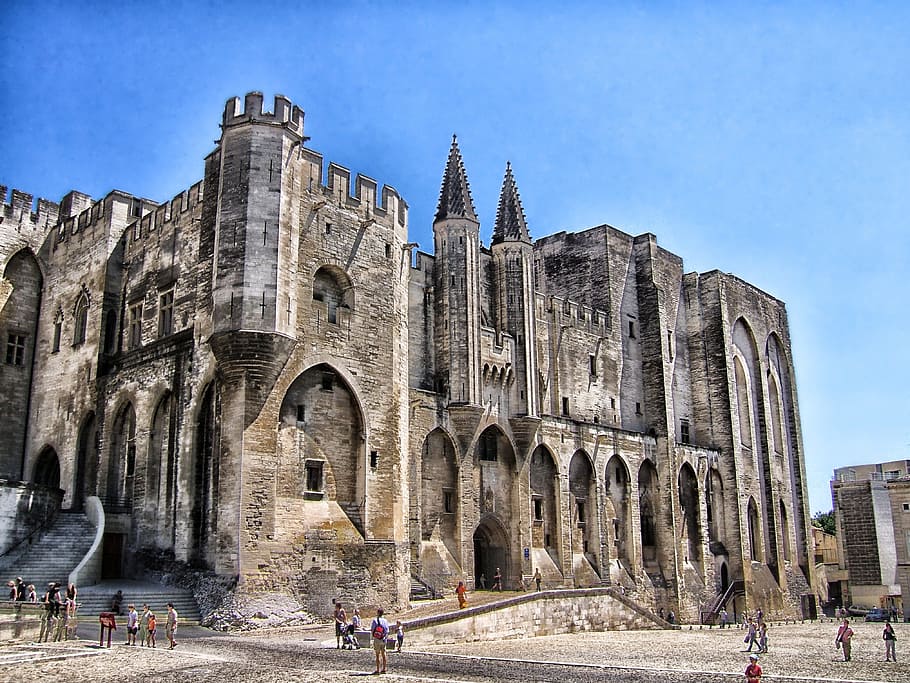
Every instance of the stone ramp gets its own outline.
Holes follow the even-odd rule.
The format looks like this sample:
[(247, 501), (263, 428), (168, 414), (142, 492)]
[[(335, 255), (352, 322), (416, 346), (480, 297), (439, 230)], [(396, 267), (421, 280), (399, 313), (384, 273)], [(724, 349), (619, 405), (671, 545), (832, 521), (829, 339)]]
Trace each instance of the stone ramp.
[(468, 642), (509, 638), (521, 638), (587, 631), (661, 629), (677, 628), (659, 617), (650, 609), (642, 607), (613, 587), (502, 593), (485, 592), (469, 594), (469, 607), (460, 610), (452, 599), (434, 601), (411, 610), (386, 615), (391, 623), (400, 619), (405, 626), (407, 643)]

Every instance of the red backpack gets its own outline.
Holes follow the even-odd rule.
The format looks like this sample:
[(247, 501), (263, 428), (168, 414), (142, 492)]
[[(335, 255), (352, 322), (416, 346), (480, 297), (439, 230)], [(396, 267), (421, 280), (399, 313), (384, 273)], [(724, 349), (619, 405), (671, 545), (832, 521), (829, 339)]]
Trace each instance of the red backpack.
[(381, 621), (377, 620), (373, 626), (372, 633), (372, 637), (378, 640), (384, 640), (388, 633), (388, 629)]

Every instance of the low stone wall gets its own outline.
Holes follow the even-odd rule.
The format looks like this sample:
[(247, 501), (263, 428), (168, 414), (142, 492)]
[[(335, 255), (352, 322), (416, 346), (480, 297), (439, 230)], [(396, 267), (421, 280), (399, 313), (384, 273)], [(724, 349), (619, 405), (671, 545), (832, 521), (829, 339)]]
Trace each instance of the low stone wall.
[(0, 642), (37, 640), (40, 630), (40, 618), (43, 606), (33, 603), (23, 603), (1, 602), (0, 607)]
[(405, 624), (406, 642), (410, 645), (418, 644), (468, 642), (509, 638), (522, 638), (585, 631), (625, 630), (671, 628), (670, 624), (621, 595), (613, 587), (584, 589), (547, 591), (523, 594), (497, 603), (464, 609), (457, 612), (411, 621)]
[(63, 495), (63, 491), (21, 481), (0, 480), (0, 554), (4, 553), (21, 541), (34, 531), (53, 522), (59, 510)]

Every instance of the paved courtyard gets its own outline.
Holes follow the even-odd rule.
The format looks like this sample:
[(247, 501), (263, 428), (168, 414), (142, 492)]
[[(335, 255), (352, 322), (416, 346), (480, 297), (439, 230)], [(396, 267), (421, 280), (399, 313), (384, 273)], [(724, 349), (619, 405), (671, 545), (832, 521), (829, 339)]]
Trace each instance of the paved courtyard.
[[(519, 681), (526, 683), (537, 681), (740, 681), (747, 661), (740, 630), (684, 630), (676, 631), (631, 631), (581, 634), (420, 648), (415, 651), (389, 654), (389, 673), (380, 679), (386, 681)], [(97, 640), (56, 644), (7, 646), (0, 648), (0, 680), (19, 681), (223, 681), (235, 683), (250, 681), (327, 681), (356, 680), (373, 672), (372, 651), (336, 651), (331, 629), (323, 627), (217, 636), (201, 628), (186, 629), (176, 650), (133, 648), (116, 643), (110, 650), (97, 648)], [(833, 645), (836, 624), (829, 623), (776, 625), (770, 631), (770, 651), (761, 660), (768, 681), (910, 681), (910, 658), (900, 649), (910, 637), (910, 624), (898, 624), (898, 657), (905, 661), (885, 663), (880, 624), (857, 623), (853, 661), (844, 663)]]

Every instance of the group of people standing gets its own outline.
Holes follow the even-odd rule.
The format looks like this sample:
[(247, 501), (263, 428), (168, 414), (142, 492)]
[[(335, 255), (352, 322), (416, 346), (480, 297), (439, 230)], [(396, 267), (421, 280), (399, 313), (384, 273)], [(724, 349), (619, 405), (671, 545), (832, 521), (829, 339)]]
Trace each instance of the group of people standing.
[[(847, 618), (844, 618), (838, 629), (837, 635), (835, 641), (835, 647), (843, 652), (844, 661), (850, 661), (852, 653), (852, 640), (854, 632)], [(897, 638), (893, 627), (889, 619), (885, 624), (883, 629), (882, 636), (885, 647), (885, 661), (896, 662), (896, 642)]]
[[(135, 647), (138, 635), (139, 646), (156, 648), (157, 618), (148, 604), (143, 604), (141, 616), (137, 611), (134, 604), (129, 604), (127, 614), (127, 638), (126, 645)], [(173, 649), (177, 646), (176, 633), (178, 622), (178, 614), (172, 603), (167, 603), (167, 615), (165, 624), (167, 637), (169, 645), (168, 649)]]
[(64, 592), (60, 583), (52, 582), (48, 584), (46, 591), (40, 598), (33, 584), (26, 584), (20, 576), (15, 581), (11, 580), (7, 583), (10, 601), (22, 602), (41, 605), (40, 614), (40, 632), (37, 642), (57, 642), (75, 638), (75, 631), (77, 623), (77, 590), (75, 584), (70, 584)]
[[(334, 601), (334, 618), (337, 649), (344, 649), (348, 647), (355, 649), (360, 648), (356, 638), (356, 634), (362, 627), (362, 621), (360, 616), (359, 609), (355, 608), (349, 623), (346, 612), (341, 602)], [(370, 624), (370, 638), (375, 657), (376, 668), (372, 674), (379, 674), (386, 673), (387, 667), (387, 659), (386, 655), (390, 631), (390, 626), (382, 608), (378, 608), (375, 617)], [(394, 644), (397, 652), (401, 652), (404, 640), (404, 627), (400, 620), (395, 625), (396, 631)]]

